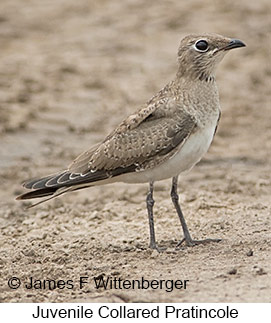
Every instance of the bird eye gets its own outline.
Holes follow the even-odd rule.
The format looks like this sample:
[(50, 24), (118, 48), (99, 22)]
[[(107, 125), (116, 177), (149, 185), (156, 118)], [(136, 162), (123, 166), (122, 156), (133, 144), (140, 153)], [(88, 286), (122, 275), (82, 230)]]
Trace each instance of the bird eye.
[(195, 44), (196, 51), (197, 50), (201, 52), (203, 52), (207, 51), (209, 46), (207, 41), (203, 40), (198, 40)]

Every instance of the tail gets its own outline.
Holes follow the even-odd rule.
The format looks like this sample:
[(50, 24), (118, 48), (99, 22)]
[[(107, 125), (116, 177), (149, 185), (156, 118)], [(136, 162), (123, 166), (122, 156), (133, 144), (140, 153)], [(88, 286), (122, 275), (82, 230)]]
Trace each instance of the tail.
[(55, 194), (57, 188), (43, 188), (45, 189), (41, 189), (28, 192), (20, 195), (16, 197), (16, 200), (23, 200), (28, 199), (39, 198)]
[(22, 194), (16, 197), (16, 200), (24, 200), (29, 199), (40, 198), (49, 196), (49, 197), (27, 207), (27, 209), (38, 205), (44, 202), (52, 199), (69, 191), (73, 191), (87, 187), (91, 185), (83, 185), (79, 182), (78, 185), (73, 185), (74, 180), (78, 178), (75, 175), (71, 180), (70, 176), (72, 174), (66, 171), (60, 173), (36, 179), (32, 179), (23, 183), (23, 187), (28, 189), (32, 189), (31, 191)]
[(119, 167), (114, 169), (110, 171), (105, 169), (99, 170), (91, 170), (86, 172), (78, 173), (69, 171), (71, 170), (66, 170), (59, 173), (47, 176), (42, 178), (38, 178), (27, 181), (23, 184), (24, 187), (32, 190), (30, 192), (24, 193), (16, 198), (17, 200), (21, 200), (51, 196), (29, 207), (35, 206), (56, 197), (65, 193), (69, 191), (73, 191), (85, 188), (92, 186), (101, 181), (105, 181), (109, 179), (118, 175), (135, 171), (136, 165), (134, 164), (127, 167)]
[(28, 209), (43, 203), (56, 197), (63, 194), (71, 189), (69, 188), (62, 188), (56, 189), (58, 188), (52, 189), (51, 190), (44, 188), (46, 189), (42, 189), (22, 194), (16, 197), (16, 200), (22, 200), (35, 198), (39, 198), (47, 196), (51, 196), (31, 205), (26, 207), (26, 209)]

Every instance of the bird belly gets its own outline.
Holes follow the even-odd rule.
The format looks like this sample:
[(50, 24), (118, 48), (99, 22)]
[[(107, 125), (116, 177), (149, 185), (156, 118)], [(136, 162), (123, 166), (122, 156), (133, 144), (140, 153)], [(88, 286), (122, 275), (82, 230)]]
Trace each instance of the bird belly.
[(165, 162), (159, 165), (154, 168), (143, 171), (121, 175), (120, 181), (131, 183), (141, 183), (153, 181), (157, 181), (169, 178), (176, 176), (182, 172), (190, 170), (194, 165), (200, 161), (203, 156), (207, 151), (212, 141), (216, 127), (217, 123), (217, 118), (215, 122), (209, 123), (209, 125), (197, 130), (194, 134), (190, 135), (183, 145), (181, 145), (179, 151)]

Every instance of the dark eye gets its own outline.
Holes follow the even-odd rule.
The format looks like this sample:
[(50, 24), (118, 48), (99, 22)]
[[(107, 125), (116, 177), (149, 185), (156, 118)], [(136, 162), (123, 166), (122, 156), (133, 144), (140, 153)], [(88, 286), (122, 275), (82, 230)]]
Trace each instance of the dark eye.
[(204, 52), (208, 50), (208, 42), (204, 40), (198, 40), (195, 44), (195, 48), (199, 51)]

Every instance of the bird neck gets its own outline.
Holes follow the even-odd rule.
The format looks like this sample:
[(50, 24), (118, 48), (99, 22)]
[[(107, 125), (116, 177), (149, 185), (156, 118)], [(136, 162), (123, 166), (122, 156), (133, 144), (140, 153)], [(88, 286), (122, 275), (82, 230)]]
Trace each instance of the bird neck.
[(178, 79), (185, 78), (190, 80), (193, 82), (197, 81), (208, 82), (214, 82), (215, 80), (215, 76), (214, 69), (210, 68), (207, 66), (204, 67), (197, 64), (193, 66), (185, 64), (180, 64), (176, 75)]
[(198, 69), (186, 70), (183, 68), (179, 67), (176, 77), (181, 80), (182, 79), (184, 78), (193, 82), (198, 81), (200, 81), (210, 83), (215, 81), (215, 75), (214, 73), (207, 70), (202, 69)]

